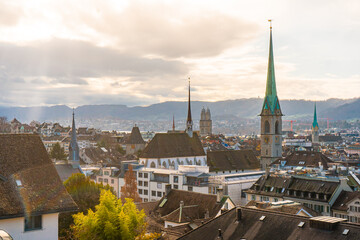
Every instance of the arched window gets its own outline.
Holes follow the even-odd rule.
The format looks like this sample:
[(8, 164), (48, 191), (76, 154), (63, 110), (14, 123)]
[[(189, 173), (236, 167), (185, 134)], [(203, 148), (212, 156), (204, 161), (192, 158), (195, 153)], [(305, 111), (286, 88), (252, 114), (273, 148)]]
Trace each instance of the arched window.
[(184, 162), (182, 161), (180, 161), (180, 165), (184, 165)]
[(266, 119), (265, 124), (265, 133), (270, 133), (270, 125), (268, 121)]
[(279, 123), (280, 122), (276, 121), (275, 126), (275, 134), (280, 134), (279, 129)]
[(151, 162), (150, 167), (151, 168), (155, 168), (156, 167), (154, 162)]
[(162, 163), (162, 166), (165, 168), (167, 168), (167, 165), (165, 161)]

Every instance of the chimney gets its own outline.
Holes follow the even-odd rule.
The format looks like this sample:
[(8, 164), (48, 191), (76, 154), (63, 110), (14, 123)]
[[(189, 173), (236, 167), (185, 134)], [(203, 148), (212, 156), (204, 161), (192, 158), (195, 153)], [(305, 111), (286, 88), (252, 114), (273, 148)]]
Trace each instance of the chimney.
[(270, 174), (270, 167), (266, 167), (265, 176), (266, 180)]
[(207, 207), (204, 218), (207, 219), (208, 219), (210, 215), (209, 214), (209, 210)]
[(220, 202), (222, 199), (224, 194), (223, 193), (223, 189), (221, 188), (217, 188), (217, 202)]
[(184, 206), (184, 202), (182, 201), (180, 201), (179, 217), (179, 221), (177, 222), (181, 223), (182, 215), (182, 211)]
[(242, 217), (242, 212), (241, 208), (237, 208), (236, 210), (237, 216), (237, 220), (239, 223)]
[(165, 184), (165, 196), (167, 196), (171, 190), (171, 184), (167, 184), (166, 186)]

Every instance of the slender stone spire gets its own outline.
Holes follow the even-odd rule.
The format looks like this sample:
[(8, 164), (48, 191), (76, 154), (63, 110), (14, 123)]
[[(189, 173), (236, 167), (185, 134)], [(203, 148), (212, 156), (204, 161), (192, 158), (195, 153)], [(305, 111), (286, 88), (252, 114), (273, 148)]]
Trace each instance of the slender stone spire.
[(269, 20), (270, 24), (270, 40), (269, 49), (268, 68), (267, 77), (266, 88), (265, 97), (263, 106), (263, 110), (265, 109), (269, 109), (271, 113), (271, 114), (275, 114), (275, 110), (280, 110), (280, 107), (277, 95), (276, 85), (275, 76), (274, 61), (273, 50), (272, 33), (272, 29), (271, 20)]
[(74, 108), (73, 111), (72, 128), (71, 139), (69, 149), (69, 159), (73, 166), (75, 168), (79, 166), (79, 148), (77, 142), (76, 129), (75, 125)]
[(315, 101), (314, 110), (314, 117), (312, 125), (312, 128), (316, 128), (315, 127), (319, 128), (318, 122), (317, 119), (316, 102)]
[(186, 131), (189, 135), (191, 138), (193, 134), (193, 123), (191, 113), (191, 107), (190, 90), (190, 77), (187, 79), (189, 80), (188, 95), (188, 112), (186, 126)]

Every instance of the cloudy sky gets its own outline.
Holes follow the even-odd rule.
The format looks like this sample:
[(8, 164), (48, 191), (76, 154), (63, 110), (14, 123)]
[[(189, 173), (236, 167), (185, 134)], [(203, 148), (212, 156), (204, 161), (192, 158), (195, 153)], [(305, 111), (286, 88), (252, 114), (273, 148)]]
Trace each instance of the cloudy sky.
[(256, 97), (263, 97), (265, 90), (269, 37), (269, 27), (267, 19), (273, 19), (273, 29), (275, 64), (279, 99), (308, 99), (349, 98), (360, 97), (360, 0), (346, 0), (259, 1), (255, 0), (198, 1), (188, 0), (175, 1), (75, 0), (0, 0), (0, 106), (30, 106), (64, 104), (75, 106), (87, 104), (107, 104), (146, 105), (170, 100), (177, 101), (186, 101), (187, 76), (192, 78), (192, 100), (212, 101)]

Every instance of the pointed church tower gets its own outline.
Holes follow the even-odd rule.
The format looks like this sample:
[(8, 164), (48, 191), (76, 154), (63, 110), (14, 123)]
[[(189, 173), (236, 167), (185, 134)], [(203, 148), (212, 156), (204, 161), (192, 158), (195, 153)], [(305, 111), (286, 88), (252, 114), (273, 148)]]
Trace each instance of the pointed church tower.
[(190, 91), (190, 79), (189, 77), (189, 81), (188, 98), (188, 113), (187, 117), (186, 128), (185, 132), (191, 137), (193, 136), (193, 123), (191, 113), (191, 108)]
[(317, 120), (316, 104), (315, 102), (314, 111), (314, 117), (312, 125), (312, 142), (314, 143), (318, 143), (319, 141), (319, 126)]
[(266, 87), (266, 91), (263, 105), (261, 113), (261, 159), (260, 161), (262, 169), (264, 169), (277, 159), (282, 157), (282, 114), (279, 102), (277, 95), (276, 86), (274, 64), (273, 51), (272, 36), (272, 32), (271, 19), (270, 22), (270, 43), (269, 50), (268, 69)]
[(74, 113), (74, 109), (73, 111), (72, 128), (70, 145), (69, 146), (69, 163), (72, 164), (73, 168), (78, 168), (80, 163), (79, 158), (79, 148), (77, 142), (76, 131)]

